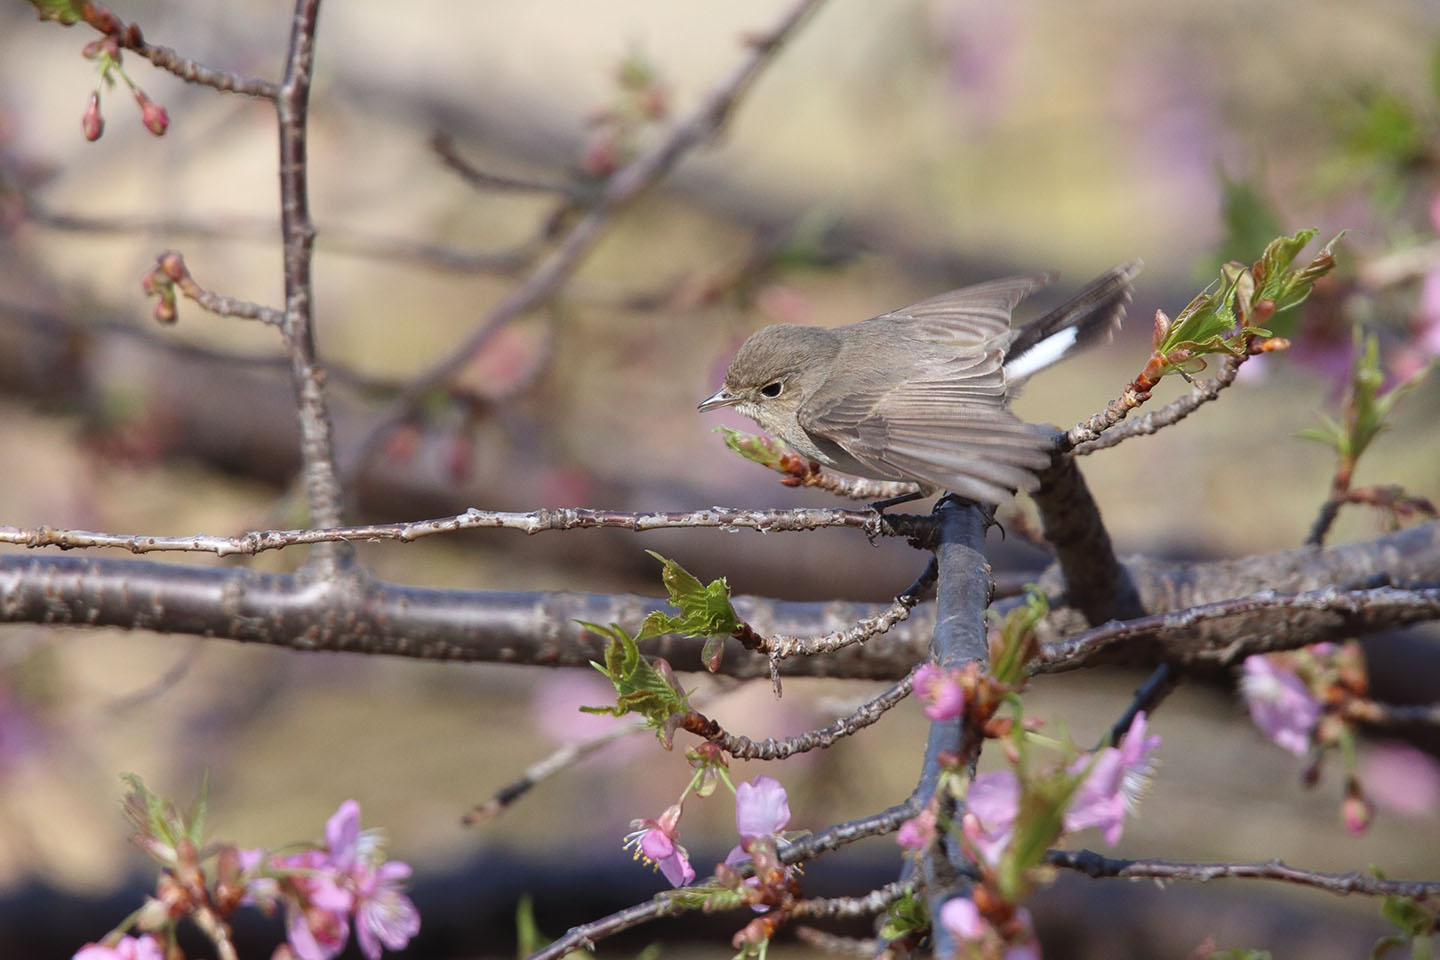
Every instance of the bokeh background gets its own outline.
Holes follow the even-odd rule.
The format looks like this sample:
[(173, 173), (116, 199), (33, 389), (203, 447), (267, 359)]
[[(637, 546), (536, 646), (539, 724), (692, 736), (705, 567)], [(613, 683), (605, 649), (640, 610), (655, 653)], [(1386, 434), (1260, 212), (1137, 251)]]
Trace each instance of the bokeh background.
[[(515, 324), (462, 375), (463, 395), (438, 398), (428, 423), (385, 447), (353, 492), (355, 519), (412, 519), (464, 510), (574, 505), (645, 509), (826, 504), (728, 453), (698, 414), (741, 338), (768, 322), (846, 323), (995, 274), (1060, 269), (1056, 298), (1122, 259), (1146, 260), (1125, 336), (1031, 383), (1017, 407), (1028, 418), (1067, 424), (1096, 410), (1143, 364), (1153, 310), (1179, 311), (1228, 257), (1253, 257), (1276, 232), (1349, 229), (1339, 279), (1317, 292), (1290, 353), (1251, 363), (1242, 384), (1180, 427), (1089, 459), (1083, 465), (1121, 551), (1203, 559), (1296, 546), (1328, 488), (1332, 454), (1294, 436), (1335, 405), (1354, 319), (1381, 331), (1389, 369), (1402, 376), (1440, 348), (1429, 274), (1435, 269), (1440, 7), (1406, 0), (1275, 2), (830, 0), (753, 87), (718, 144), (698, 150), (613, 226), (553, 306)], [(682, 759), (635, 738), (548, 782), (498, 820), (464, 829), (459, 816), (588, 724), (572, 707), (605, 698), (587, 674), (258, 650), (182, 637), (8, 626), (0, 630), (0, 956), (62, 958), (124, 917), (153, 878), (118, 812), (124, 771), (185, 802), (209, 770), (213, 835), (252, 847), (315, 837), (340, 801), (353, 796), (414, 869), (425, 927), (410, 956), (509, 956), (516, 899), (528, 891), (549, 933), (649, 896), (661, 881), (618, 849), (631, 818), (659, 815), (689, 777)], [(36, 22), (28, 3), (0, 9), (0, 522), (167, 535), (298, 525), (293, 416), (273, 330), (182, 306), (177, 328), (156, 328), (138, 282), (161, 249), (178, 248), (203, 286), (271, 304), (281, 301), (274, 118), (266, 105), (186, 85), (129, 56), (130, 76), (170, 112), (171, 130), (153, 139), (124, 91), (106, 92), (104, 138), (86, 143), (79, 122), (95, 69), (78, 54), (93, 33)], [(554, 195), (470, 188), (435, 156), (436, 132), (478, 168), (586, 190), (691, 107), (737, 60), (745, 33), (768, 26), (780, 7), (766, 2), (334, 3), (322, 10), (310, 149), (319, 345), (333, 372), (341, 442), (356, 441), (385, 396), (464, 337), (516, 283), (551, 229), (573, 216)], [(1380, 867), (1393, 876), (1434, 878), (1440, 865), (1440, 826), (1424, 776), (1403, 767), (1396, 794), (1416, 802), (1353, 839), (1340, 828), (1337, 771), (1306, 790), (1298, 762), (1253, 731), (1224, 680), (1183, 688), (1154, 720), (1164, 764), (1119, 853), (1217, 860), (1280, 858), (1317, 869)], [(382, 578), (436, 587), (660, 591), (649, 546), (741, 591), (794, 599), (889, 599), (919, 567), (907, 547), (835, 532), (771, 537), (703, 531), (643, 536), (590, 532), (530, 538), (495, 531), (360, 551)], [(1306, 958), (1359, 957), (1385, 929), (1376, 903), (1253, 885), (1169, 889), (1065, 878), (1033, 903), (1048, 957), (1185, 957), (1207, 937)], [(907, 705), (851, 744), (764, 770), (785, 782), (801, 829), (871, 812), (906, 796), (918, 774), (924, 717)], [(115, 10), (151, 38), (218, 68), (277, 77), (290, 19), (281, 2), (132, 2)], [(792, 681), (778, 704), (766, 684), (714, 689), (713, 715), (751, 737), (798, 733), (874, 694), (870, 685)], [(1439, 388), (1430, 382), (1409, 399), (1356, 478), (1437, 498)], [(1088, 672), (1036, 683), (1034, 705), (1088, 742), (1124, 708), (1138, 675)], [(807, 890), (857, 893), (893, 877), (899, 861), (885, 839), (813, 866)], [(623, 956), (662, 938), (669, 956), (722, 956), (736, 918), (646, 929), (605, 955)], [(733, 808), (721, 797), (687, 807), (684, 838), (702, 865), (733, 844)], [(1375, 534), (1378, 518), (1355, 508), (1341, 517), (1335, 541)], [(995, 542), (997, 567), (1025, 569), (1044, 556)], [(282, 936), (278, 921), (242, 929), (259, 957)], [(1413, 700), (1437, 700), (1434, 675), (1404, 670)], [(1385, 642), (1422, 658), (1435, 642), (1423, 631)], [(299, 554), (244, 561), (259, 569), (294, 569)]]

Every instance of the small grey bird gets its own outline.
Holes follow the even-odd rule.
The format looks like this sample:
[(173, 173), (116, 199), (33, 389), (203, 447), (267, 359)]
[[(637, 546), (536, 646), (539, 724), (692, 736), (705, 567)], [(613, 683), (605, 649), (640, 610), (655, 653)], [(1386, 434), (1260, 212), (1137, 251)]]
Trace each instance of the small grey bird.
[(1009, 410), (1009, 401), (1025, 378), (1078, 350), (1111, 337), (1122, 322), (1139, 261), (1121, 265), (1096, 279), (1067, 302), (1029, 324), (1014, 326), (1011, 312), (1023, 298), (1054, 280), (1052, 274), (1005, 278), (963, 288), (854, 324), (831, 329), (781, 324), (756, 331), (742, 344), (729, 366), (721, 389), (698, 405), (701, 412), (730, 405), (809, 459), (859, 477), (919, 483), (925, 496), (942, 489), (986, 504), (1002, 504), (1017, 491), (1037, 488), (1036, 472), (1049, 464), (1055, 429), (1023, 422)]

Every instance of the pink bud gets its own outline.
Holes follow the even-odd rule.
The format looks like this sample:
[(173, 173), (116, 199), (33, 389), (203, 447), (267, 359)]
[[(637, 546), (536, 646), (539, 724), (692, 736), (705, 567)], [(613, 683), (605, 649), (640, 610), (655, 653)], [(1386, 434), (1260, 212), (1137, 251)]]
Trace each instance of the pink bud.
[(610, 176), (619, 167), (619, 153), (613, 132), (602, 127), (594, 132), (585, 145), (581, 161), (581, 168), (586, 175), (598, 179)]
[(163, 136), (169, 126), (168, 114), (164, 107), (151, 100), (138, 86), (134, 91), (137, 102), (140, 106), (142, 122), (146, 129), (156, 136)]
[(100, 112), (100, 99), (99, 90), (94, 90), (91, 94), (82, 118), (82, 128), (85, 138), (89, 141), (93, 142), (99, 139), (103, 133), (104, 127), (104, 119)]

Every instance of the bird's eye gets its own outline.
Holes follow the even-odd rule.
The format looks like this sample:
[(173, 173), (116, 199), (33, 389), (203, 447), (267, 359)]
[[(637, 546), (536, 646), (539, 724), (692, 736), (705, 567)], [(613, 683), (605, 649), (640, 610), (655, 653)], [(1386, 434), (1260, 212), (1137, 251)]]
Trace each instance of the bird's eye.
[(767, 385), (760, 390), (760, 393), (767, 398), (775, 398), (781, 395), (783, 388), (783, 382), (776, 381)]

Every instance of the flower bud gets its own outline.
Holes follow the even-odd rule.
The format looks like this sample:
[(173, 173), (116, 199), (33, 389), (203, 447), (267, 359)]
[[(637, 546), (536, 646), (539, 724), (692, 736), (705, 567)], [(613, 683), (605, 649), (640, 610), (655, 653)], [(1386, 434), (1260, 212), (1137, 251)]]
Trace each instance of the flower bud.
[(140, 106), (142, 123), (154, 136), (163, 136), (167, 129), (169, 121), (166, 109), (153, 101), (142, 90), (137, 87), (134, 91), (137, 102)]
[(100, 99), (99, 90), (94, 90), (91, 94), (82, 117), (82, 128), (85, 138), (89, 141), (93, 142), (99, 139), (103, 133), (104, 127), (104, 119), (100, 112)]

